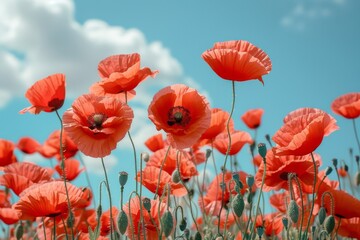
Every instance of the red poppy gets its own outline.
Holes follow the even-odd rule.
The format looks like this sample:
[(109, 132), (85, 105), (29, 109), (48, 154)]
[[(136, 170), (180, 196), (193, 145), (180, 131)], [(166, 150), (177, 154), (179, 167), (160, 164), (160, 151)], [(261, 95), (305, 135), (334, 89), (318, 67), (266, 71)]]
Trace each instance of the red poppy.
[(0, 189), (0, 208), (10, 207), (11, 206), (10, 202), (10, 198), (11, 196), (9, 191), (7, 191)]
[(338, 172), (339, 176), (344, 178), (345, 177), (348, 175), (346, 169), (345, 171), (345, 167), (341, 166), (338, 170)]
[[(153, 193), (156, 193), (156, 189), (158, 188), (158, 192), (157, 193), (161, 196), (166, 189), (167, 184), (171, 185), (170, 186), (170, 194), (176, 196), (183, 196), (187, 194), (186, 188), (180, 183), (174, 183), (172, 180), (171, 175), (167, 172), (163, 170), (162, 172), (161, 170), (161, 176), (160, 173), (160, 169), (156, 167), (152, 166), (147, 166), (143, 169), (142, 174), (142, 185), (146, 187), (147, 189)], [(136, 179), (139, 183), (140, 181), (140, 172), (138, 172), (137, 175)], [(160, 180), (159, 185), (158, 182), (159, 175), (160, 175)]]
[(30, 137), (24, 137), (20, 139), (17, 144), (17, 148), (23, 152), (23, 153), (28, 154), (32, 154), (36, 152), (40, 149), (41, 145), (39, 142), (34, 139)]
[[(129, 223), (126, 232), (126, 236), (130, 239), (145, 239), (159, 239), (158, 230), (160, 233), (160, 219), (167, 209), (167, 204), (163, 202), (159, 202), (159, 200), (150, 200), (151, 208), (149, 212), (142, 207), (142, 213), (144, 222), (145, 230), (145, 237), (143, 234), (143, 229), (138, 225), (142, 224), (140, 220), (140, 205), (139, 198), (135, 197), (130, 200), (130, 202), (124, 205), (123, 208), (124, 211), (128, 217)], [(129, 222), (132, 221), (132, 224)]]
[[(245, 144), (250, 144), (254, 143), (249, 133), (242, 131), (234, 130), (231, 134), (231, 145), (229, 153), (229, 155), (235, 155), (240, 152), (240, 151)], [(215, 139), (213, 143), (215, 148), (221, 153), (225, 155), (227, 153), (229, 142), (228, 134), (224, 132), (224, 133), (219, 134)]]
[(118, 94), (122, 95), (126, 92), (132, 91), (132, 95), (135, 95), (135, 91), (133, 91), (135, 87), (149, 76), (154, 78), (158, 71), (152, 71), (147, 67), (140, 69), (140, 56), (137, 52), (132, 54), (114, 55), (106, 58), (101, 61), (98, 66), (98, 71), (101, 78), (100, 82), (96, 83), (90, 88), (90, 92), (94, 93), (94, 94), (102, 92), (106, 94)]
[(338, 127), (334, 118), (325, 112), (321, 110), (313, 108), (301, 108), (288, 114), (284, 119), (284, 124), (275, 134), (272, 139), (278, 145), (273, 149), (277, 155), (304, 155), (309, 154), (314, 151), (321, 144), (323, 137), (328, 135), (339, 128)]
[[(85, 168), (78, 168), (80, 167), (80, 163), (78, 160), (74, 159), (66, 159), (64, 162), (65, 174), (66, 180), (71, 181), (75, 179), (84, 169)], [(55, 169), (62, 178), (63, 178), (63, 172), (61, 167), (59, 163), (58, 165), (55, 166)]]
[(346, 219), (342, 219), (339, 227), (337, 232), (338, 234), (339, 235), (348, 238), (356, 239), (360, 239), (360, 233), (359, 229), (360, 223), (360, 217), (355, 217), (357, 218)]
[(154, 97), (148, 108), (149, 119), (156, 125), (157, 131), (162, 129), (166, 132), (171, 145), (175, 148), (182, 149), (189, 147), (196, 143), (209, 126), (211, 119), (211, 113), (208, 101), (194, 89), (193, 89), (181, 84), (178, 84), (169, 86), (159, 91)]
[(29, 112), (33, 114), (38, 114), (42, 111), (46, 112), (50, 112), (55, 111), (62, 107), (65, 97), (65, 74), (53, 74), (43, 79), (38, 81), (28, 89), (25, 95), (26, 97), (32, 105), (32, 106), (23, 109), (19, 112), (22, 114), (26, 112)]
[(235, 81), (245, 81), (255, 79), (257, 79), (263, 83), (262, 76), (267, 74), (271, 71), (272, 65), (270, 58), (263, 50), (244, 40), (237, 40), (239, 41), (216, 42), (213, 47), (202, 54), (202, 58), (206, 61), (216, 74), (223, 79)]
[(90, 94), (83, 95), (74, 101), (71, 108), (66, 111), (63, 116), (64, 129), (68, 135), (85, 155), (92, 157), (104, 157), (110, 154), (113, 149), (115, 149), (118, 142), (123, 139), (130, 127), (133, 117), (133, 112), (130, 107), (115, 98), (105, 97), (100, 97)]
[(4, 139), (0, 139), (0, 167), (2, 166), (6, 166), (17, 161), (16, 157), (14, 153), (15, 145), (10, 141)]
[(262, 161), (263, 161), (263, 158), (258, 154), (254, 156), (253, 160), (253, 164), (257, 167), (259, 167), (260, 166)]
[(0, 220), (4, 222), (5, 224), (9, 225), (14, 224), (19, 221), (19, 219), (17, 211), (11, 208), (0, 208)]
[(354, 119), (360, 116), (360, 93), (356, 92), (358, 93), (351, 93), (345, 94), (337, 98), (332, 102), (331, 107), (334, 113), (335, 113), (349, 119)]
[[(60, 130), (56, 130), (50, 134), (48, 138), (44, 143), (39, 150), (39, 153), (43, 156), (47, 158), (57, 157), (56, 158), (56, 159), (61, 160), (60, 147)], [(63, 132), (62, 135), (62, 141), (63, 155), (64, 159), (70, 158), (74, 156), (75, 156), (78, 151), (78, 149), (75, 143), (70, 139), (66, 133), (67, 132)]]
[[(106, 236), (110, 234), (111, 230), (110, 225), (110, 209), (108, 209), (108, 210), (103, 213), (102, 213), (100, 221), (101, 221), (101, 224), (100, 233), (102, 236)], [(119, 212), (119, 211), (114, 205), (111, 210), (113, 218), (113, 225), (115, 228), (115, 229), (113, 228), (113, 231), (118, 231), (118, 227), (116, 223), (117, 223), (117, 216)]]
[[(263, 189), (263, 191), (277, 190), (284, 189), (288, 190), (288, 174), (291, 173), (296, 174), (297, 177), (303, 185), (308, 185), (312, 186), (314, 181), (314, 175), (315, 173), (313, 164), (312, 159), (310, 155), (300, 156), (295, 156), (291, 155), (287, 156), (280, 156), (274, 155), (273, 151), (269, 150), (266, 155), (266, 174)], [(261, 186), (262, 177), (264, 170), (264, 163), (262, 162), (255, 176), (257, 186)], [(315, 161), (318, 167), (321, 163), (321, 159), (319, 155), (314, 154)]]
[(20, 195), (21, 192), (35, 183), (48, 182), (51, 178), (46, 169), (31, 163), (25, 162), (16, 162), (3, 168), (4, 174), (0, 176), (0, 185), (4, 186), (13, 190), (15, 194)]
[[(230, 116), (229, 113), (219, 108), (214, 108), (212, 109), (211, 110), (211, 120), (210, 124), (208, 128), (202, 135), (200, 139), (208, 139), (210, 142), (214, 140), (219, 134), (227, 131), (226, 126), (228, 120)], [(231, 118), (229, 125), (231, 130), (235, 129), (234, 128), (234, 123), (232, 119)]]
[(264, 111), (263, 109), (250, 109), (241, 116), (241, 118), (245, 124), (246, 124), (248, 128), (252, 129), (256, 129), (260, 126), (261, 122), (261, 119)]
[(167, 144), (163, 139), (163, 137), (161, 133), (160, 133), (152, 136), (145, 141), (145, 146), (150, 150), (153, 152), (157, 152), (156, 151), (164, 148)]
[[(20, 196), (19, 201), (13, 205), (13, 208), (18, 211), (19, 217), (22, 220), (31, 220), (36, 217), (59, 217), (65, 219), (68, 213), (68, 205), (65, 187), (64, 182), (60, 181), (54, 181), (34, 185), (31, 187), (24, 190)], [(80, 188), (78, 188), (70, 183), (67, 183), (67, 190), (69, 197), (70, 205), (75, 208), (77, 204), (81, 198), (83, 193)]]

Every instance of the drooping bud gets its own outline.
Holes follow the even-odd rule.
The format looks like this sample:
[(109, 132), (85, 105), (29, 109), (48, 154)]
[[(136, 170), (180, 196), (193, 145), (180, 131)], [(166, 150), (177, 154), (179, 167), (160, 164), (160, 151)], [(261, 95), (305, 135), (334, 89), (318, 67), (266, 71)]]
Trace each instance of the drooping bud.
[(182, 232), (183, 231), (186, 229), (187, 223), (186, 217), (182, 218), (182, 219), (180, 223), (179, 228)]
[(177, 183), (179, 183), (181, 180), (180, 175), (178, 170), (177, 169), (173, 171), (172, 176), (172, 182)]
[(161, 219), (161, 223), (162, 229), (161, 229), (165, 236), (166, 237), (168, 237), (171, 233), (173, 229), (173, 219), (172, 215), (170, 211), (168, 211), (164, 213)]
[(202, 240), (202, 236), (201, 236), (200, 232), (196, 232), (195, 237), (194, 235), (194, 240)]
[(338, 160), (335, 158), (333, 158), (332, 161), (333, 165), (335, 168), (336, 169), (337, 168)]
[(121, 187), (124, 187), (127, 182), (128, 178), (128, 173), (124, 171), (120, 172), (119, 173), (119, 182)]
[(359, 164), (360, 158), (360, 156), (358, 155), (356, 155), (355, 158), (356, 163)]
[(356, 186), (359, 186), (360, 184), (360, 172), (358, 171), (355, 175), (355, 182)]
[(141, 160), (145, 161), (143, 162), (148, 162), (150, 158), (149, 153), (146, 152), (142, 152), (141, 155)]
[(249, 174), (246, 178), (246, 182), (250, 189), (253, 185), (254, 183), (254, 176)]
[(233, 172), (232, 175), (233, 180), (235, 181), (237, 187), (238, 186), (241, 190), (243, 187), (243, 185), (241, 181), (240, 182), (240, 178), (238, 172)]
[(264, 232), (264, 228), (262, 226), (258, 226), (257, 229), (257, 233), (260, 239), (261, 239), (262, 236)]
[(148, 198), (144, 198), (142, 201), (144, 208), (149, 212), (151, 208), (151, 200)]
[(333, 167), (328, 166), (325, 171), (325, 176), (329, 176), (331, 173), (333, 169), (331, 168)]
[(324, 222), (324, 225), (325, 229), (329, 235), (332, 232), (335, 226), (335, 219), (333, 215), (329, 215), (328, 218), (327, 216)]
[(267, 149), (265, 144), (263, 143), (259, 143), (258, 146), (258, 151), (260, 156), (264, 159), (266, 157)]
[(120, 213), (119, 213), (117, 221), (119, 230), (122, 235), (124, 235), (126, 231), (128, 224), (128, 219), (126, 214), (122, 209)]
[(266, 133), (265, 138), (269, 143), (271, 139), (270, 140), (270, 136), (271, 135), (267, 134)]
[(288, 224), (289, 222), (287, 217), (283, 217), (282, 220), (283, 225), (287, 231), (288, 228)]
[(318, 214), (319, 221), (320, 225), (323, 224), (324, 221), (326, 217), (326, 211), (324, 207), (321, 207)]
[(344, 164), (344, 169), (347, 173), (349, 169), (349, 168), (347, 164)]
[(253, 196), (251, 192), (248, 192), (247, 197), (247, 201), (250, 205), (252, 203), (253, 197)]
[(242, 215), (244, 208), (245, 205), (244, 202), (243, 198), (241, 194), (237, 194), (233, 199), (231, 204), (234, 211), (238, 218), (239, 217)]
[(184, 231), (184, 235), (187, 240), (190, 239), (190, 231), (187, 227)]
[(299, 209), (297, 203), (296, 204), (295, 200), (291, 200), (288, 207), (288, 215), (292, 221), (292, 222), (297, 223), (299, 215)]
[(24, 228), (21, 221), (20, 221), (18, 225), (16, 226), (15, 231), (15, 236), (17, 240), (20, 240), (22, 237), (24, 232)]
[(206, 159), (207, 159), (211, 156), (212, 152), (212, 150), (210, 149), (206, 149)]

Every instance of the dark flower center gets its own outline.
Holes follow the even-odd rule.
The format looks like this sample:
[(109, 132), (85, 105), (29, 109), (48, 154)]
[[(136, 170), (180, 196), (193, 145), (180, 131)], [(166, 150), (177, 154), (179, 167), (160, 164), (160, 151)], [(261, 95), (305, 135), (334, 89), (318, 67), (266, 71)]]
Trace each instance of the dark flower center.
[(185, 126), (189, 123), (191, 119), (189, 110), (181, 106), (177, 106), (170, 108), (168, 112), (168, 117), (167, 124), (170, 126), (176, 125)]
[(96, 113), (88, 117), (89, 126), (89, 129), (93, 130), (94, 129), (101, 130), (103, 122), (107, 119), (107, 116), (104, 114), (100, 113)]
[(292, 174), (287, 172), (283, 172), (280, 174), (280, 178), (283, 180), (287, 181), (289, 177), (288, 178), (289, 174)]

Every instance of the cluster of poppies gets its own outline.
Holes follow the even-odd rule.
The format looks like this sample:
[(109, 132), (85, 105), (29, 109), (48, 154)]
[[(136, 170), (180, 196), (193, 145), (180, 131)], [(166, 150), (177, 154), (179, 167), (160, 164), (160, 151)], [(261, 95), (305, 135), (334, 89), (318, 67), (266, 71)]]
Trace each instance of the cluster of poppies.
[[(140, 67), (140, 55), (135, 53), (110, 56), (99, 63), (98, 70), (100, 81), (91, 86), (88, 93), (77, 98), (61, 117), (59, 111), (65, 100), (65, 74), (56, 73), (38, 81), (24, 94), (32, 105), (19, 112), (38, 114), (42, 112), (56, 112), (61, 124), (60, 129), (53, 132), (43, 144), (30, 137), (23, 137), (16, 144), (0, 138), (0, 187), (0, 220), (10, 227), (2, 233), (9, 239), (119, 239), (125, 236), (130, 239), (245, 239), (263, 238), (306, 239), (332, 238), (337, 236), (360, 238), (358, 230), (360, 223), (360, 200), (340, 187), (340, 179), (333, 181), (326, 177), (333, 171), (331, 167), (321, 171), (321, 156), (315, 152), (326, 136), (339, 129), (334, 117), (320, 109), (312, 108), (303, 108), (292, 111), (284, 118), (282, 127), (271, 137), (267, 136), (269, 148), (263, 143), (256, 144), (256, 131), (260, 126), (264, 109), (251, 109), (242, 115), (241, 119), (249, 129), (255, 133), (253, 138), (248, 132), (236, 129), (233, 118), (234, 101), (230, 112), (217, 108), (211, 108), (206, 98), (195, 89), (183, 84), (176, 84), (163, 88), (156, 93), (148, 107), (148, 117), (160, 133), (148, 138), (144, 143), (151, 153), (141, 153), (141, 160), (145, 163), (136, 174), (136, 187), (129, 201), (123, 205), (123, 191), (128, 175), (120, 169), (121, 204), (119, 208), (111, 205), (111, 196), (105, 167), (105, 183), (110, 199), (110, 208), (103, 211), (101, 204), (95, 206), (91, 186), (81, 188), (70, 183), (86, 170), (86, 166), (75, 158), (78, 152), (102, 161), (115, 150), (118, 143), (129, 133), (134, 116), (130, 103), (132, 98), (136, 98), (136, 87), (148, 77), (156, 77), (158, 71)], [(264, 51), (247, 41), (218, 42), (201, 56), (219, 77), (232, 82), (233, 92), (236, 82), (258, 80), (263, 83), (263, 77), (272, 70), (271, 60)], [(353, 120), (360, 116), (360, 93), (348, 93), (334, 100), (331, 106), (334, 113)], [(40, 153), (44, 158), (57, 158), (57, 165), (52, 168), (47, 168), (31, 163), (16, 161), (15, 148), (26, 154)], [(251, 175), (239, 169), (236, 156), (245, 146), (249, 146), (255, 174)], [(216, 177), (207, 183), (205, 173), (212, 159), (215, 163), (215, 152), (224, 157), (223, 166), (218, 170), (214, 162)], [(274, 208), (269, 214), (262, 211), (259, 203), (263, 193), (271, 191), (269, 202)], [(332, 164), (339, 176), (348, 176), (347, 165), (339, 167), (336, 158)], [(138, 183), (155, 195), (144, 197)], [(356, 180), (352, 187), (360, 186), (360, 172)], [(139, 165), (135, 158), (133, 163), (136, 170)], [(359, 167), (359, 155), (355, 159)]]

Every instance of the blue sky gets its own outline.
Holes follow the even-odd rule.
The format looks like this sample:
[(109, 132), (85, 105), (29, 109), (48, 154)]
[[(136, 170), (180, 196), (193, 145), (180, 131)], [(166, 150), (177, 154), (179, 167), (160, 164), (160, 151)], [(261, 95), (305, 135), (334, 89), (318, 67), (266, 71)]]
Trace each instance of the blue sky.
[[(360, 50), (360, 2), (355, 0), (261, 1), (165, 1), (63, 0), (4, 0), (0, 12), (0, 137), (16, 142), (21, 136), (32, 136), (42, 143), (59, 125), (55, 114), (42, 113), (35, 116), (30, 114), (20, 115), (18, 111), (29, 105), (24, 96), (26, 89), (37, 80), (56, 72), (64, 72), (67, 77), (67, 100), (60, 112), (65, 111), (76, 97), (88, 91), (88, 87), (97, 80), (97, 64), (101, 59), (114, 54), (138, 52), (142, 55), (142, 66), (148, 66), (161, 72), (155, 79), (149, 79), (140, 86), (137, 97), (130, 105), (134, 108), (136, 121), (131, 129), (139, 152), (145, 150), (142, 144), (155, 130), (147, 118), (147, 107), (154, 93), (169, 84), (180, 83), (188, 84), (208, 96), (212, 107), (219, 107), (230, 111), (231, 101), (231, 82), (219, 79), (201, 58), (201, 54), (216, 42), (241, 39), (249, 41), (261, 48), (270, 56), (273, 66), (272, 72), (264, 77), (264, 87), (257, 80), (236, 84), (236, 101), (234, 118), (237, 129), (247, 130), (239, 117), (250, 108), (264, 108), (263, 124), (258, 133), (258, 141), (264, 141), (264, 134), (274, 134), (281, 125), (283, 117), (289, 112), (301, 107), (316, 107), (330, 113), (337, 119), (340, 130), (325, 138), (317, 152), (322, 156), (325, 168), (333, 157), (348, 160), (348, 148), (353, 146), (355, 154), (359, 154), (355, 141), (351, 122), (333, 114), (329, 106), (335, 98), (343, 94), (360, 90), (360, 84), (358, 75)], [(124, 140), (107, 163), (115, 187), (117, 183), (117, 172), (127, 170), (133, 178), (132, 156), (128, 140)], [(94, 186), (104, 177), (97, 173), (100, 161), (87, 158)], [(251, 172), (248, 151), (244, 149), (239, 158), (241, 167)], [(25, 158), (47, 165), (37, 155)]]

